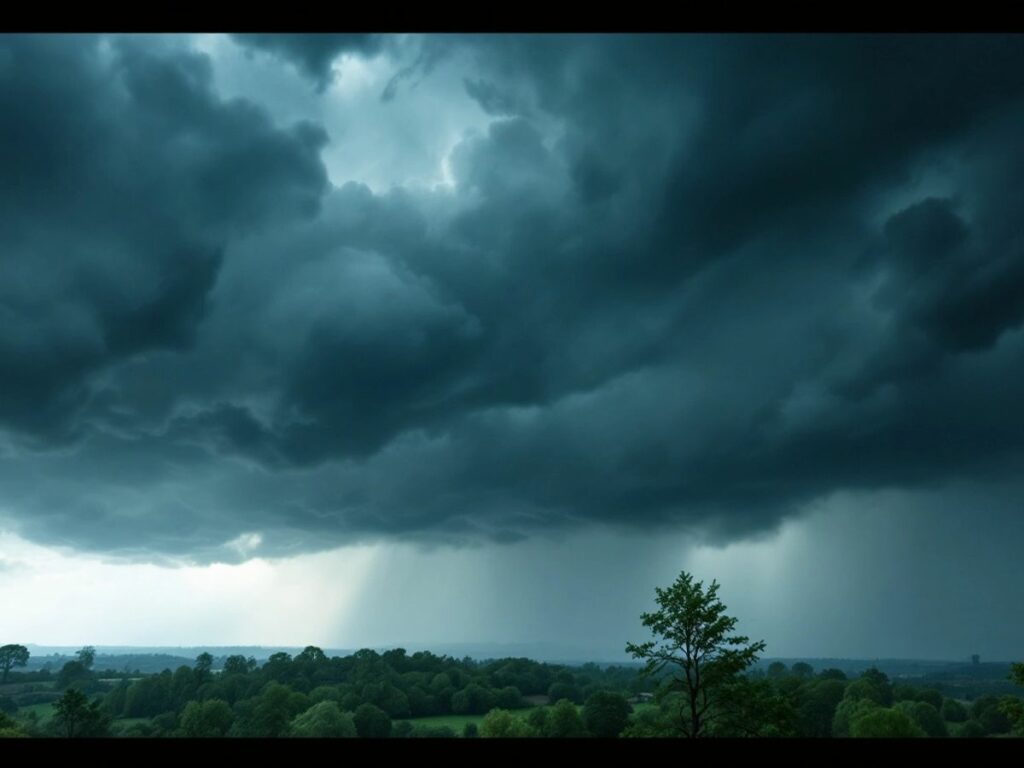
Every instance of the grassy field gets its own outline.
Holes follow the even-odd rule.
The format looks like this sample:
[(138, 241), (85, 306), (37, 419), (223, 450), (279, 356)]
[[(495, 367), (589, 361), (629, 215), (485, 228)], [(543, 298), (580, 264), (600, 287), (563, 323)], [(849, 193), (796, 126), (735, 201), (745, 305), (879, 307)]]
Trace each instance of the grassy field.
[(427, 726), (435, 728), (447, 726), (453, 730), (457, 735), (461, 735), (466, 724), (473, 723), (479, 728), (485, 715), (440, 715), (417, 718), (411, 718), (393, 721), (396, 724), (404, 720), (412, 724), (417, 727), (423, 726)]
[(38, 722), (41, 724), (48, 722), (54, 715), (54, 705), (51, 703), (44, 703), (25, 706), (20, 707), (17, 711), (16, 716), (23, 719), (28, 717), (30, 712), (35, 712), (38, 718)]

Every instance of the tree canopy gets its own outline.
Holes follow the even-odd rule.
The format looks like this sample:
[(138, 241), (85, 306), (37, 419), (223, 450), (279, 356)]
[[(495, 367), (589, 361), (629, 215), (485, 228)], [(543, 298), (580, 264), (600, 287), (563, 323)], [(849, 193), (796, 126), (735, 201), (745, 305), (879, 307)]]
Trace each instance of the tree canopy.
[(655, 674), (666, 668), (675, 668), (669, 684), (671, 689), (684, 693), (679, 720), (680, 732), (685, 736), (694, 738), (708, 735), (708, 728), (717, 720), (723, 720), (735, 715), (735, 705), (743, 702), (730, 694), (740, 674), (754, 663), (765, 647), (764, 641), (753, 642), (735, 632), (737, 619), (726, 614), (726, 607), (718, 597), (719, 584), (715, 580), (707, 587), (683, 571), (669, 588), (656, 588), (658, 611), (641, 614), (642, 623), (659, 638), (639, 644), (628, 643), (625, 650), (635, 658), (646, 659), (645, 674)]
[(2, 672), (2, 682), (6, 684), (10, 670), (14, 667), (26, 666), (31, 654), (25, 646), (16, 644), (8, 644), (0, 647), (0, 672)]

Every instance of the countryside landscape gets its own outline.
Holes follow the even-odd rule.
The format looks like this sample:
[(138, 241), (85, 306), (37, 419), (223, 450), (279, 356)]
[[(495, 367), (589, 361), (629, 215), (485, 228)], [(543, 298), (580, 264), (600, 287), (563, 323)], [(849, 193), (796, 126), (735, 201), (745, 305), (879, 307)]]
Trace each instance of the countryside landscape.
[(19, 748), (199, 739), (274, 740), (292, 750), (300, 739), (441, 740), (446, 748), (508, 740), (614, 740), (619, 749), (662, 740), (911, 740), (972, 740), (971, 754), (1024, 737), (1024, 34), (1011, 33), (463, 32), (332, 30), (292, 31), (39, 31), (0, 33), (0, 760)]
[(32, 655), (21, 645), (0, 647), (0, 667), (3, 671), (0, 736), (250, 738), (627, 738), (710, 737), (971, 738), (1024, 736), (1024, 664), (941, 663), (926, 664), (892, 660), (863, 669), (865, 661), (836, 660), (842, 666), (816, 670), (808, 661), (775, 661), (755, 667), (762, 644), (732, 633), (737, 620), (727, 615), (714, 582), (707, 587), (684, 572), (670, 588), (657, 591), (660, 609), (643, 617), (661, 638), (628, 647), (633, 656), (647, 660), (642, 671), (631, 665), (551, 664), (520, 658), (478, 660), (397, 649), (331, 655), (312, 645), (295, 654), (280, 650), (260, 660), (240, 653), (216, 657), (207, 650), (173, 669), (161, 665), (188, 660), (164, 653), (98, 654), (94, 647), (84, 647), (71, 656), (52, 652), (37, 670), (11, 674), (12, 667), (27, 667)]

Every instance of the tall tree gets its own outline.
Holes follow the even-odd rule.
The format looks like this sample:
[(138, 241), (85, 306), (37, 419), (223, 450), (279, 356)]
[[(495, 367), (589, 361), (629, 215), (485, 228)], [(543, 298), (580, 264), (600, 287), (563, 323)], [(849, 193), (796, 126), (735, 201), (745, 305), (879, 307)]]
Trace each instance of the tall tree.
[(84, 693), (74, 688), (70, 688), (65, 693), (54, 705), (54, 726), (60, 734), (67, 737), (102, 736), (107, 735), (109, 719), (101, 710), (99, 702), (90, 702)]
[(738, 676), (756, 661), (765, 645), (763, 641), (750, 643), (748, 637), (735, 634), (736, 618), (725, 615), (726, 607), (718, 597), (719, 584), (714, 580), (705, 590), (703, 582), (695, 581), (691, 574), (683, 572), (669, 588), (655, 588), (659, 610), (641, 615), (642, 621), (659, 639), (638, 644), (628, 643), (625, 650), (635, 658), (646, 659), (645, 674), (654, 674), (670, 666), (676, 668), (671, 678), (670, 688), (684, 693), (680, 717), (681, 733), (690, 738), (706, 736), (709, 728), (717, 719), (728, 717), (729, 695)]
[(8, 674), (13, 667), (25, 666), (30, 656), (29, 652), (25, 646), (14, 644), (9, 644), (0, 647), (0, 671), (2, 671), (2, 682), (6, 683), (8, 678)]
[(91, 646), (87, 646), (79, 650), (76, 655), (83, 668), (86, 670), (90, 670), (94, 662), (96, 653), (95, 648)]

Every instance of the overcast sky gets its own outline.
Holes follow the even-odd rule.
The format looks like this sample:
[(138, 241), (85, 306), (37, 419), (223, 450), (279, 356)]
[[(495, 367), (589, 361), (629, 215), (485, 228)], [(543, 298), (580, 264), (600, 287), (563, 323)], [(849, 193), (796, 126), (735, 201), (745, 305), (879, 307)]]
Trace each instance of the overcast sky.
[(638, 616), (682, 568), (718, 581), (742, 631), (767, 642), (766, 655), (1024, 659), (1024, 37), (348, 35), (0, 36), (0, 641), (47, 644), (274, 644), (352, 647), (401, 643), (549, 642), (612, 659), (644, 635)]

